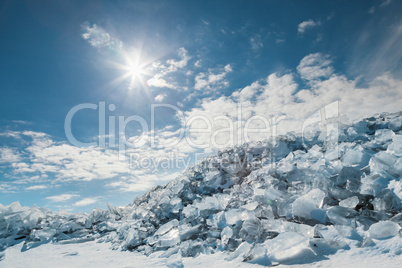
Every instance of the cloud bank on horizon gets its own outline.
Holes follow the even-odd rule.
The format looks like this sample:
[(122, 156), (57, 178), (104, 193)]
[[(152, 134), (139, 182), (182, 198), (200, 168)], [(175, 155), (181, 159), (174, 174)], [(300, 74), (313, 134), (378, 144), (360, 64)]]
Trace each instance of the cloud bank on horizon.
[[(256, 22), (246, 18), (241, 24), (223, 24), (202, 12), (190, 20), (176, 20), (171, 31), (162, 32), (169, 17), (157, 18), (151, 25), (162, 25), (156, 30), (143, 21), (149, 28), (146, 35), (137, 22), (135, 30), (125, 28), (118, 16), (92, 23), (83, 18), (75, 23), (74, 31), (80, 39), (74, 39), (82, 47), (75, 52), (91, 59), (85, 68), (91, 67), (99, 72), (79, 80), (65, 80), (53, 97), (44, 95), (54, 114), (61, 114), (56, 121), (36, 106), (26, 106), (37, 110), (41, 120), (20, 116), (10, 107), (1, 113), (13, 115), (13, 120), (5, 119), (0, 127), (0, 180), (1, 204), (19, 200), (28, 205), (38, 204), (50, 207), (74, 210), (101, 206), (108, 201), (120, 205), (128, 203), (135, 195), (175, 178), (181, 171), (202, 157), (223, 148), (249, 141), (258, 141), (276, 134), (284, 134), (289, 131), (302, 131), (304, 121), (327, 105), (336, 103), (344, 119), (354, 120), (384, 111), (393, 112), (401, 110), (402, 90), (401, 69), (402, 21), (393, 12), (392, 5), (401, 5), (390, 1), (366, 3), (365, 8), (354, 6), (358, 19), (365, 22), (353, 29), (337, 28), (340, 21), (345, 19), (340, 10), (323, 9), (315, 14), (308, 13), (280, 26), (275, 22), (264, 22), (256, 15)], [(83, 103), (91, 103), (97, 108), (78, 111), (72, 121), (72, 132), (79, 140), (92, 141), (106, 140), (105, 146), (76, 146), (65, 137), (64, 118), (72, 107)], [(345, 40), (338, 40), (344, 47), (347, 37), (358, 35), (348, 50), (336, 45), (341, 30), (345, 31)], [(65, 97), (76, 86), (83, 83), (90, 85), (90, 91), (76, 92), (70, 97)], [(106, 102), (104, 131), (100, 134), (101, 102)], [(380, 31), (382, 36), (368, 48), (368, 42)], [(373, 26), (387, 15), (386, 25)], [(139, 9), (133, 8), (134, 12), (156, 16)], [(158, 104), (155, 114), (151, 116), (151, 108)], [(122, 160), (122, 141), (126, 158)], [(30, 89), (20, 86), (19, 93)], [(65, 71), (75, 74), (73, 68)], [(251, 130), (246, 138), (245, 129)], [(99, 80), (99, 84), (86, 83)]]

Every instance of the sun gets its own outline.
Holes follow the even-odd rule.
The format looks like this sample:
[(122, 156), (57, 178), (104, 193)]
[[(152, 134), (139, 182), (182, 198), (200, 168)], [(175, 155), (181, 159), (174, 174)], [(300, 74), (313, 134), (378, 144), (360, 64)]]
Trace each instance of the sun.
[(120, 62), (111, 62), (113, 67), (121, 70), (121, 75), (111, 82), (116, 85), (124, 82), (128, 82), (128, 89), (131, 90), (135, 88), (147, 88), (146, 80), (151, 76), (149, 68), (153, 61), (150, 59), (146, 58), (140, 50), (135, 50), (131, 51), (122, 51), (120, 55)]
[(125, 74), (132, 78), (133, 79), (141, 79), (142, 77), (145, 73), (145, 65), (141, 60), (141, 55), (126, 55), (124, 69), (128, 72)]
[(144, 69), (138, 64), (136, 63), (132, 63), (127, 66), (128, 67), (128, 71), (132, 78), (138, 78), (144, 73)]
[(124, 68), (126, 72), (123, 76), (123, 77), (127, 77), (127, 80), (130, 80), (128, 88), (131, 89), (137, 84), (139, 83), (143, 88), (146, 86), (145, 80), (148, 73), (146, 69), (146, 64), (140, 61), (140, 58), (136, 58), (132, 59), (133, 58), (130, 58), (126, 59), (126, 63), (127, 62)]

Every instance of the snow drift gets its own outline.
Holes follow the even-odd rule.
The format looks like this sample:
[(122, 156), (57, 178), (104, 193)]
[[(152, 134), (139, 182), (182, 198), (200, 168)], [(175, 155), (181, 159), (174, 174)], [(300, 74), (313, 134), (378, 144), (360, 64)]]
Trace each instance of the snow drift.
[[(53, 212), (47, 209), (21, 207), (18, 202), (7, 206), (0, 205), (0, 259), (5, 258), (5, 249), (18, 243), (23, 243), (22, 252), (49, 242), (62, 244), (79, 243), (93, 240), (110, 243), (111, 248), (143, 252), (147, 255), (169, 258), (168, 266), (182, 266), (180, 257), (194, 257), (200, 254), (211, 254), (217, 251), (228, 252), (228, 259), (267, 265), (282, 263), (297, 263), (306, 259), (319, 260), (324, 256), (336, 253), (340, 249), (346, 250), (353, 246), (365, 248), (385, 239), (396, 239), (402, 241), (402, 184), (402, 112), (391, 114), (386, 113), (362, 120), (351, 125), (334, 123), (331, 132), (313, 130), (301, 136), (290, 133), (286, 135), (260, 142), (249, 143), (222, 151), (210, 156), (186, 171), (178, 178), (163, 186), (156, 187), (123, 208), (109, 206), (109, 210), (95, 209), (89, 214), (81, 213)], [(382, 251), (399, 256), (402, 252), (402, 242), (395, 245)]]

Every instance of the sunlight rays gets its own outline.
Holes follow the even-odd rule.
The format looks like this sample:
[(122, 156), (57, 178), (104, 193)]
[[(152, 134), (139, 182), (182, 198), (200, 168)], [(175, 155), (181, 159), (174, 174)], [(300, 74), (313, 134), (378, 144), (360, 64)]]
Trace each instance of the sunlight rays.
[(122, 71), (122, 74), (115, 79), (109, 84), (112, 86), (117, 86), (125, 82), (128, 83), (127, 87), (129, 91), (139, 88), (143, 90), (147, 90), (148, 86), (146, 82), (152, 75), (150, 67), (154, 61), (153, 59), (144, 57), (141, 49), (138, 49), (129, 51), (123, 50), (121, 53), (121, 62), (110, 62), (111, 66), (114, 68)]

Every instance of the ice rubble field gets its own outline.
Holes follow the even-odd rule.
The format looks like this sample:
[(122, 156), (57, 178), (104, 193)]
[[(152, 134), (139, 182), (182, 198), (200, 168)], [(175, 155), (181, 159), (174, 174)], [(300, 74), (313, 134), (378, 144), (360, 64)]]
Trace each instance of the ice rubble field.
[[(227, 267), (256, 267), (252, 264), (266, 265), (333, 265), (332, 260), (340, 266), (349, 264), (362, 265), (365, 260), (369, 266), (385, 265), (389, 267), (402, 267), (402, 182), (402, 112), (391, 114), (382, 114), (348, 125), (339, 123), (332, 133), (312, 131), (302, 137), (292, 134), (261, 142), (249, 143), (222, 151), (205, 159), (166, 185), (156, 187), (124, 208), (111, 207), (107, 210), (95, 209), (89, 214), (81, 213), (53, 212), (46, 208), (22, 207), (17, 202), (7, 206), (0, 205), (0, 266), (14, 264), (40, 256), (56, 261), (57, 257), (69, 262), (89, 260), (78, 257), (99, 255), (97, 260), (106, 267), (114, 257), (128, 263), (114, 262), (114, 265), (136, 266), (175, 267), (204, 265)], [(41, 248), (48, 252), (55, 252), (52, 256), (46, 255)], [(70, 251), (74, 248), (82, 251)]]

